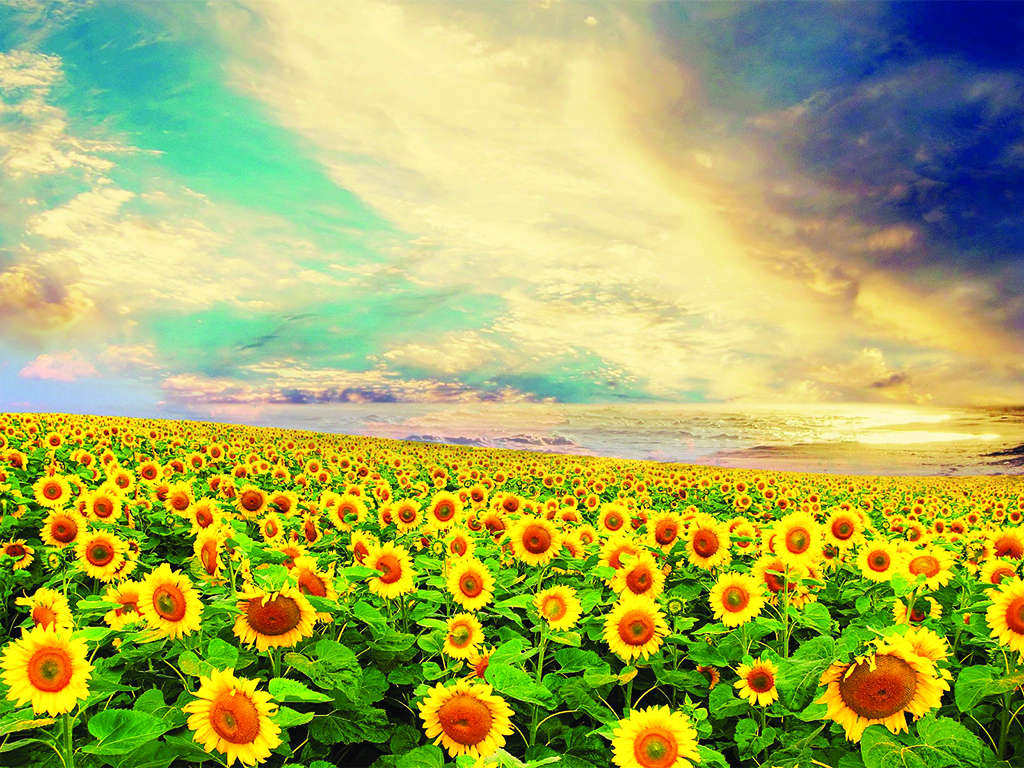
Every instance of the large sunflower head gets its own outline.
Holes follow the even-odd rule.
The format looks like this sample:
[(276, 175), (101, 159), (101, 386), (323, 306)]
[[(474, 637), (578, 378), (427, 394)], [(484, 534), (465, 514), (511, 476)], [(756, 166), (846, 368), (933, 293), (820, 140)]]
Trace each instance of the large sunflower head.
[(618, 768), (691, 768), (701, 760), (698, 748), (696, 730), (688, 718), (680, 712), (673, 712), (667, 705), (632, 711), (628, 718), (621, 720), (613, 732), (613, 761)]
[(464, 505), (461, 499), (456, 494), (445, 491), (441, 491), (433, 496), (427, 508), (426, 517), (430, 528), (436, 530), (440, 529), (446, 530), (457, 524), (464, 514)]
[(515, 556), (524, 563), (535, 566), (544, 565), (551, 561), (561, 548), (561, 535), (554, 523), (542, 517), (524, 516), (515, 523), (508, 532), (509, 539)]
[(450, 530), (444, 540), (446, 555), (457, 558), (472, 556), (476, 546), (474, 537), (467, 529), (456, 527)]
[(1024, 559), (1024, 531), (1019, 528), (1003, 528), (995, 531), (990, 535), (986, 543), (988, 548), (992, 553), (994, 557), (1004, 557), (1019, 560)]
[(1011, 580), (1017, 576), (1017, 569), (1018, 563), (1011, 561), (1012, 560), (996, 559), (988, 559), (981, 568), (981, 572), (979, 577), (983, 585), (995, 585), (997, 586), (1006, 580)]
[(269, 494), (261, 488), (250, 484), (242, 487), (238, 489), (235, 498), (235, 504), (242, 516), (248, 519), (253, 519), (259, 517), (267, 508), (269, 504)]
[(143, 620), (139, 611), (140, 593), (141, 583), (125, 581), (115, 586), (108, 587), (104, 597), (106, 601), (120, 604), (119, 608), (110, 609), (104, 616), (104, 621), (113, 629), (117, 630), (139, 622)]
[(438, 683), (418, 706), (426, 735), (434, 744), (445, 747), (452, 758), (466, 754), (479, 759), (492, 755), (505, 744), (505, 737), (514, 731), (511, 722), (512, 710), (502, 698), (492, 694), (491, 686), (461, 680), (446, 688), (443, 683)]
[(412, 567), (412, 560), (407, 550), (391, 541), (381, 545), (371, 545), (363, 560), (363, 565), (378, 571), (381, 575), (369, 578), (369, 590), (378, 596), (390, 599), (414, 590), (416, 574)]
[(66, 478), (60, 475), (41, 477), (33, 486), (35, 501), (41, 506), (52, 509), (58, 509), (66, 505), (70, 502), (72, 495), (70, 484)]
[(832, 546), (844, 551), (854, 546), (863, 539), (863, 519), (859, 513), (853, 510), (838, 508), (830, 514), (823, 527), (826, 542)]
[(83, 512), (87, 518), (103, 521), (113, 521), (120, 517), (122, 511), (123, 501), (116, 487), (109, 484), (105, 484), (87, 494), (84, 500), (85, 504)]
[(612, 502), (602, 505), (601, 510), (598, 516), (598, 528), (602, 531), (612, 534), (623, 530), (629, 519), (629, 509), (620, 503)]
[(765, 603), (763, 583), (751, 575), (733, 572), (728, 572), (721, 575), (710, 591), (709, 600), (714, 616), (728, 627), (735, 627), (750, 621), (759, 615)]
[(945, 550), (937, 547), (932, 547), (910, 553), (905, 563), (906, 571), (912, 579), (923, 574), (926, 578), (924, 584), (927, 589), (934, 590), (948, 583), (952, 577), (953, 556)]
[(687, 558), (692, 565), (705, 570), (726, 565), (731, 561), (728, 530), (724, 524), (720, 523), (710, 515), (701, 513), (691, 519), (685, 536)]
[(859, 742), (864, 731), (869, 725), (880, 724), (893, 733), (907, 730), (906, 716), (908, 712), (916, 719), (941, 704), (942, 691), (949, 690), (949, 683), (937, 675), (935, 663), (915, 652), (914, 647), (906, 638), (896, 635), (875, 642), (875, 651), (852, 662), (832, 664), (822, 675), (820, 683), (828, 688), (817, 702), (827, 704), (826, 716), (844, 727), (848, 741)]
[(197, 534), (193, 547), (194, 555), (206, 577), (210, 579), (218, 579), (223, 567), (221, 556), (224, 548), (223, 544), (224, 538), (220, 530), (216, 528), (204, 528)]
[(856, 561), (862, 575), (868, 579), (876, 582), (889, 581), (895, 573), (901, 571), (906, 556), (897, 549), (893, 543), (883, 539), (877, 539), (866, 543), (862, 546)]
[(32, 596), (19, 598), (15, 601), (17, 605), (29, 609), (35, 627), (51, 627), (60, 632), (72, 630), (73, 626), (73, 619), (69, 603), (63, 594), (52, 589), (42, 587), (37, 589)]
[(666, 574), (657, 563), (650, 552), (641, 552), (624, 559), (623, 567), (617, 571), (611, 582), (611, 587), (616, 593), (621, 594), (627, 591), (637, 595), (645, 595), (654, 598), (661, 594), (664, 588)]
[(126, 543), (113, 534), (106, 531), (97, 530), (85, 533), (80, 537), (76, 546), (76, 553), (80, 566), (88, 575), (105, 582), (113, 581), (125, 560)]
[(989, 592), (993, 603), (987, 608), (986, 621), (991, 631), (991, 635), (1001, 645), (1009, 647), (1013, 652), (1024, 654), (1024, 580), (1016, 576), (1012, 581), (1004, 582), (998, 589)]
[(768, 706), (779, 698), (776, 686), (776, 678), (779, 670), (771, 661), (760, 658), (750, 665), (742, 664), (736, 670), (740, 680), (733, 684), (738, 691), (741, 698), (746, 698), (751, 705)]
[(638, 596), (628, 592), (622, 594), (605, 621), (604, 630), (604, 638), (612, 651), (627, 661), (637, 658), (645, 659), (658, 650), (669, 631), (664, 615), (653, 599), (646, 596)]
[(201, 599), (186, 575), (173, 571), (168, 564), (164, 562), (144, 579), (139, 589), (138, 610), (149, 626), (155, 633), (176, 639), (200, 629), (202, 606)]
[(47, 712), (51, 717), (71, 711), (79, 700), (88, 697), (88, 681), (94, 668), (87, 661), (88, 649), (84, 640), (70, 638), (66, 632), (58, 632), (53, 626), (38, 626), (30, 630), (22, 629), (22, 638), (9, 644), (0, 660), (4, 683), (8, 685), (7, 699), (16, 702), (19, 706), (30, 702), (35, 713)]
[(472, 613), (459, 613), (447, 621), (447, 630), (443, 650), (445, 654), (456, 659), (469, 659), (476, 653), (477, 649), (483, 642), (483, 629), (481, 623)]
[(677, 513), (670, 511), (663, 511), (654, 515), (648, 520), (647, 527), (650, 545), (661, 548), (664, 552), (669, 552), (679, 540), (682, 527), (682, 519)]
[(446, 585), (449, 592), (457, 603), (467, 610), (478, 610), (493, 600), (494, 578), (488, 568), (479, 560), (472, 556), (456, 558), (450, 561)]
[(295, 588), (288, 587), (272, 594), (255, 586), (239, 594), (239, 601), (236, 606), (240, 613), (235, 622), (233, 632), (243, 642), (251, 645), (255, 643), (257, 650), (261, 652), (271, 647), (293, 647), (303, 638), (313, 635), (313, 625), (316, 619), (315, 611), (302, 592)]
[(75, 544), (80, 534), (86, 530), (86, 521), (78, 512), (71, 509), (64, 509), (50, 512), (44, 521), (40, 536), (43, 542), (50, 546), (62, 548)]
[(774, 526), (776, 554), (785, 562), (796, 566), (809, 567), (822, 558), (822, 540), (821, 527), (808, 512), (798, 511), (786, 515)]
[(187, 724), (194, 733), (194, 740), (208, 752), (216, 750), (225, 755), (230, 767), (236, 759), (246, 765), (255, 765), (269, 759), (272, 750), (281, 743), (279, 726), (270, 719), (276, 710), (268, 693), (255, 690), (259, 681), (235, 677), (231, 669), (212, 671), (209, 677), (200, 677), (201, 686), (195, 695), (197, 699), (184, 705), (183, 712), (190, 714)]

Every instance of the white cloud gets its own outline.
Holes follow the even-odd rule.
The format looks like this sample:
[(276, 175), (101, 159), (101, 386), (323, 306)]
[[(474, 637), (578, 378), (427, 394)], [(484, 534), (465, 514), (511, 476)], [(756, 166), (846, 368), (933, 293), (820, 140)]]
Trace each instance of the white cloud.
[(92, 363), (84, 358), (78, 350), (71, 350), (66, 352), (58, 352), (51, 354), (41, 354), (20, 370), (19, 376), (23, 378), (67, 382), (71, 382), (81, 378), (94, 377), (100, 375)]

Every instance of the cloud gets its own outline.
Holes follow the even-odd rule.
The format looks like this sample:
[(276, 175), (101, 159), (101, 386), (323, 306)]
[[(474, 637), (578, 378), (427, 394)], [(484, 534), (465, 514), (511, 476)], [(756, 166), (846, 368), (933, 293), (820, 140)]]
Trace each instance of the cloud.
[(93, 363), (83, 357), (78, 350), (71, 350), (66, 352), (58, 352), (51, 354), (41, 354), (20, 370), (19, 376), (24, 378), (66, 382), (71, 382), (81, 378), (100, 376)]
[(70, 282), (60, 271), (42, 266), (17, 265), (0, 273), (0, 318), (3, 330), (0, 335), (20, 337), (35, 337), (51, 331), (72, 327), (93, 315), (96, 309), (87, 286), (79, 281)]

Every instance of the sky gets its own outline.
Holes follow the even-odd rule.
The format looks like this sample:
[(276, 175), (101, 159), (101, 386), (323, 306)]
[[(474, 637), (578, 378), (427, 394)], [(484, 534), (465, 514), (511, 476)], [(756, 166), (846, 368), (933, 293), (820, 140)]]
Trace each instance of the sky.
[(273, 405), (339, 403), (890, 403), (932, 405), (1024, 404), (1024, 5), (1018, 3), (632, 2), (48, 2), (0, 0), (0, 410), (251, 416)]

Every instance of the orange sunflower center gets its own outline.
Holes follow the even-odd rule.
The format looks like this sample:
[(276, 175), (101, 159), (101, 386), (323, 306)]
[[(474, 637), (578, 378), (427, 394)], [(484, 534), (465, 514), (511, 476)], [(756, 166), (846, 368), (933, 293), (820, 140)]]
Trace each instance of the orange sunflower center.
[(774, 685), (774, 679), (772, 674), (768, 671), (764, 669), (756, 669), (751, 673), (747, 679), (747, 684), (750, 689), (758, 693), (764, 693), (770, 691)]
[(25, 548), (19, 544), (9, 544), (5, 550), (6, 554), (12, 557), (19, 558), (23, 557), (26, 553)]
[(670, 521), (663, 521), (658, 523), (655, 529), (655, 539), (659, 545), (665, 546), (673, 542), (677, 537), (678, 533), (678, 529), (675, 523)]
[(801, 554), (805, 552), (809, 549), (811, 542), (811, 534), (805, 527), (794, 527), (787, 531), (785, 537), (785, 544), (787, 551), (793, 554)]
[(208, 508), (201, 508), (195, 512), (195, 520), (198, 526), (202, 528), (206, 528), (213, 524), (213, 514)]
[(140, 474), (144, 479), (148, 480), (152, 480), (156, 477), (157, 473), (156, 467), (150, 465), (146, 465), (141, 469)]
[(177, 622), (182, 620), (186, 613), (186, 601), (183, 593), (175, 584), (161, 584), (154, 590), (152, 603), (155, 611), (162, 618), (171, 622)]
[(266, 522), (265, 527), (265, 533), (268, 538), (274, 538), (279, 533), (279, 529), (276, 523), (272, 520)]
[(608, 530), (614, 531), (619, 529), (623, 524), (623, 520), (621, 516), (616, 513), (610, 513), (605, 519), (605, 525)]
[(653, 638), (656, 632), (655, 618), (645, 611), (636, 609), (626, 612), (620, 620), (618, 626), (618, 632), (621, 639), (626, 645), (643, 646)]
[(200, 556), (202, 564), (207, 573), (211, 575), (215, 575), (217, 568), (217, 543), (213, 540), (207, 540), (203, 545), (200, 551)]
[(931, 555), (921, 555), (912, 559), (909, 565), (909, 570), (912, 575), (924, 574), (930, 578), (938, 574), (941, 569), (941, 565), (938, 559)]
[(875, 551), (870, 553), (867, 559), (868, 566), (872, 571), (879, 572), (883, 572), (889, 569), (891, 562), (891, 557), (886, 551)]
[(748, 605), (750, 601), (750, 595), (746, 590), (738, 586), (730, 586), (725, 589), (722, 594), (722, 607), (731, 612), (739, 612), (744, 610)]
[(246, 610), (247, 621), (251, 628), (260, 634), (270, 636), (277, 636), (285, 634), (296, 628), (301, 620), (301, 612), (298, 604), (294, 599), (284, 595), (279, 595), (263, 604), (262, 598), (250, 599)]
[(707, 529), (699, 529), (693, 537), (693, 550), (701, 557), (708, 558), (714, 555), (718, 550), (720, 546), (719, 538), (714, 531)]
[(180, 512), (185, 510), (189, 505), (189, 499), (187, 495), (182, 493), (176, 493), (171, 496), (170, 504), (173, 509)]
[(115, 553), (113, 548), (105, 541), (98, 541), (90, 544), (86, 550), (86, 559), (91, 565), (103, 567), (109, 564), (114, 558)]
[(550, 621), (556, 621), (562, 618), (567, 613), (567, 606), (564, 600), (558, 596), (550, 596), (543, 601), (542, 612)]
[(459, 622), (451, 628), (449, 640), (451, 645), (457, 648), (464, 648), (470, 645), (473, 636), (472, 629), (468, 624)]
[(54, 539), (65, 544), (73, 542), (77, 536), (78, 530), (78, 526), (71, 518), (65, 517), (55, 518), (51, 526), (51, 534)]
[(254, 703), (245, 695), (233, 691), (222, 693), (213, 701), (209, 711), (210, 725), (219, 736), (229, 742), (236, 744), (248, 744), (254, 742), (260, 733), (259, 713)]
[(767, 568), (764, 574), (764, 583), (772, 593), (777, 593), (785, 588), (785, 578), (781, 575), (786, 572), (786, 567), (781, 561), (776, 560)]
[(854, 525), (847, 519), (841, 518), (833, 522), (831, 529), (832, 535), (837, 539), (844, 541), (849, 539), (854, 534)]
[(923, 608), (915, 605), (910, 611), (909, 616), (909, 621), (917, 623), (923, 622), (927, 618), (927, 614)]
[(299, 590), (305, 594), (311, 594), (317, 597), (327, 597), (327, 592), (326, 587), (322, 579), (315, 573), (307, 570), (303, 570), (298, 577), (297, 582)]
[(1005, 617), (1008, 628), (1013, 632), (1019, 635), (1024, 635), (1024, 596), (1015, 598), (1006, 608)]
[(628, 589), (635, 594), (642, 594), (648, 591), (653, 585), (653, 577), (649, 569), (645, 566), (632, 569), (625, 579)]
[(452, 519), (455, 514), (455, 506), (450, 502), (445, 502), (438, 504), (433, 513), (436, 519), (442, 522), (446, 522)]
[(56, 612), (49, 606), (38, 605), (33, 608), (32, 614), (32, 618), (36, 625), (44, 627), (55, 623), (56, 617)]
[(62, 492), (59, 484), (55, 483), (46, 483), (43, 488), (43, 495), (50, 500), (55, 500), (60, 498)]
[(542, 526), (534, 524), (526, 527), (522, 535), (522, 545), (524, 549), (532, 554), (538, 555), (547, 552), (551, 546), (552, 542), (552, 538), (548, 530)]
[(71, 681), (73, 673), (73, 664), (71, 658), (63, 648), (57, 647), (45, 647), (38, 650), (32, 655), (26, 668), (30, 683), (36, 689), (47, 692), (55, 692), (63, 690)]
[(386, 584), (390, 584), (398, 581), (401, 577), (401, 563), (393, 554), (384, 554), (377, 559), (376, 570), (381, 571), (380, 581)]
[(493, 720), (492, 715), (488, 705), (473, 696), (458, 694), (439, 708), (437, 714), (439, 722), (448, 738), (462, 745), (471, 746), (484, 740), (490, 732)]
[(400, 510), (398, 517), (404, 523), (408, 524), (414, 522), (417, 515), (416, 510), (409, 507), (405, 507)]
[(480, 595), (483, 590), (483, 582), (476, 573), (468, 572), (460, 576), (459, 585), (460, 590), (464, 596), (472, 598)]
[(1003, 536), (995, 542), (994, 547), (996, 557), (1010, 557), (1016, 559), (1020, 559), (1024, 554), (1024, 544), (1016, 538), (1011, 536)]
[(910, 704), (914, 697), (917, 685), (916, 673), (906, 661), (894, 656), (883, 655), (875, 657), (875, 670), (871, 669), (867, 661), (858, 662), (852, 671), (839, 681), (839, 694), (845, 705), (856, 714), (867, 719), (883, 719), (902, 711)]
[(95, 501), (93, 508), (96, 515), (101, 518), (109, 517), (113, 512), (113, 504), (108, 498), (100, 498)]
[(990, 583), (996, 585), (1000, 584), (1003, 580), (1008, 578), (1012, 579), (1015, 574), (1015, 570), (1007, 566), (1003, 566), (996, 569), (992, 572), (989, 579)]
[(451, 541), (449, 545), (449, 550), (454, 554), (460, 556), (465, 555), (468, 548), (466, 542), (461, 538), (456, 538)]
[(260, 509), (263, 504), (263, 497), (260, 492), (253, 490), (247, 490), (241, 494), (239, 504), (245, 509), (250, 512), (254, 512)]
[(634, 743), (634, 755), (638, 764), (643, 768), (668, 768), (676, 763), (678, 748), (675, 737), (668, 729), (656, 727), (646, 729), (638, 735)]

